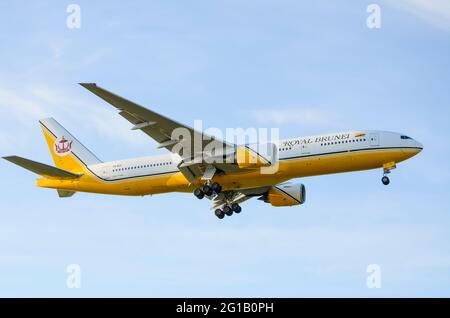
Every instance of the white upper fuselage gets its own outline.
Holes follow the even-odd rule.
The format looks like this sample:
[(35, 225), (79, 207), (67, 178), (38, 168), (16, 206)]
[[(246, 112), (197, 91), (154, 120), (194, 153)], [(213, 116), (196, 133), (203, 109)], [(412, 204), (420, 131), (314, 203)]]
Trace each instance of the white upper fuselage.
[[(423, 148), (422, 144), (415, 140), (403, 134), (391, 132), (366, 130), (367, 131), (355, 131), (294, 138), (275, 141), (279, 151), (278, 154), (280, 161), (293, 158), (309, 157), (311, 156), (363, 150), (374, 149), (415, 148), (419, 150)], [(137, 177), (151, 176), (161, 174), (180, 172), (177, 167), (181, 160), (179, 156), (172, 154), (167, 155), (153, 156), (113, 161), (89, 166), (89, 170), (99, 177), (105, 180), (120, 180)]]

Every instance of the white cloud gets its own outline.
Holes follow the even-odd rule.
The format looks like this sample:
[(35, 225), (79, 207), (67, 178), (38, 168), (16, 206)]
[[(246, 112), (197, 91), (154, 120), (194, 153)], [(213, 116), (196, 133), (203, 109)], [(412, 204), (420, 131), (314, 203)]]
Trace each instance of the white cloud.
[(417, 16), (425, 21), (445, 30), (450, 31), (450, 1), (446, 0), (387, 0), (387, 3), (393, 6), (400, 8), (409, 12)]

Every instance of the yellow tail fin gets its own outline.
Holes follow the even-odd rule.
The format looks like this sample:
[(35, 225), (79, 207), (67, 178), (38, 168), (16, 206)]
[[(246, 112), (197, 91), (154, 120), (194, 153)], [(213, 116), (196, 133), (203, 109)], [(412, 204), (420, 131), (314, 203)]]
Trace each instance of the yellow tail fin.
[(53, 118), (46, 118), (39, 121), (45, 138), (56, 167), (75, 173), (82, 173), (87, 171), (86, 166), (101, 163), (99, 159), (85, 147)]

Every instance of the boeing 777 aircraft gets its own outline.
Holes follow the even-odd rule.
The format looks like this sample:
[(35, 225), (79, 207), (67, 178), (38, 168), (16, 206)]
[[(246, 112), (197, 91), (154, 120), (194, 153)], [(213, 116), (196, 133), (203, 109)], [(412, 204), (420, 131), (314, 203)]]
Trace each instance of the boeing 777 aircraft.
[[(118, 109), (120, 115), (133, 124), (132, 130), (140, 130), (155, 140), (161, 148), (166, 148), (170, 153), (166, 155), (102, 162), (54, 119), (48, 118), (40, 120), (42, 130), (56, 167), (15, 156), (9, 156), (3, 158), (41, 176), (37, 181), (37, 186), (56, 189), (60, 197), (70, 197), (76, 192), (87, 192), (108, 194), (141, 196), (151, 194), (174, 192), (193, 192), (198, 199), (208, 198), (212, 201), (216, 216), (221, 219), (241, 211), (241, 203), (253, 197), (277, 207), (299, 205), (305, 203), (305, 185), (288, 181), (293, 178), (381, 168), (383, 172), (382, 184), (389, 184), (388, 174), (399, 163), (414, 156), (423, 149), (423, 145), (405, 134), (382, 131), (352, 131), (288, 139), (266, 144), (262, 153), (256, 145), (236, 145), (220, 141), (114, 94), (92, 83), (81, 83), (84, 87)], [(179, 127), (201, 142), (199, 151), (191, 141), (181, 155), (178, 146), (184, 142), (172, 133)], [(207, 148), (211, 140), (220, 145), (222, 150), (217, 152)]]

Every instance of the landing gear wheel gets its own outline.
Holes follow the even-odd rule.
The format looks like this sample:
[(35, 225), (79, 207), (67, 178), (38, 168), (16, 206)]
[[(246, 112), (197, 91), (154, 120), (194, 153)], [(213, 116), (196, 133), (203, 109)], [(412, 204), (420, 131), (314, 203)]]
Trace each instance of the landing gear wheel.
[(390, 183), (390, 179), (386, 176), (383, 176), (382, 178), (382, 182), (384, 185), (388, 185)]
[(215, 210), (215, 214), (219, 219), (223, 219), (225, 215), (224, 213), (221, 209), (217, 209)]
[(223, 207), (223, 211), (227, 216), (231, 216), (233, 213), (233, 211), (231, 207), (227, 205)]
[(212, 190), (217, 194), (219, 194), (222, 190), (222, 188), (220, 184), (216, 182), (215, 181), (212, 185)]
[(205, 195), (210, 196), (213, 194), (213, 190), (212, 190), (211, 186), (210, 186), (207, 184), (206, 183), (203, 187), (203, 191)]
[(242, 209), (239, 204), (235, 203), (234, 202), (231, 206), (232, 210), (236, 213), (240, 213)]
[(203, 199), (204, 197), (204, 193), (200, 188), (196, 188), (193, 193), (194, 193), (195, 196), (199, 199)]

